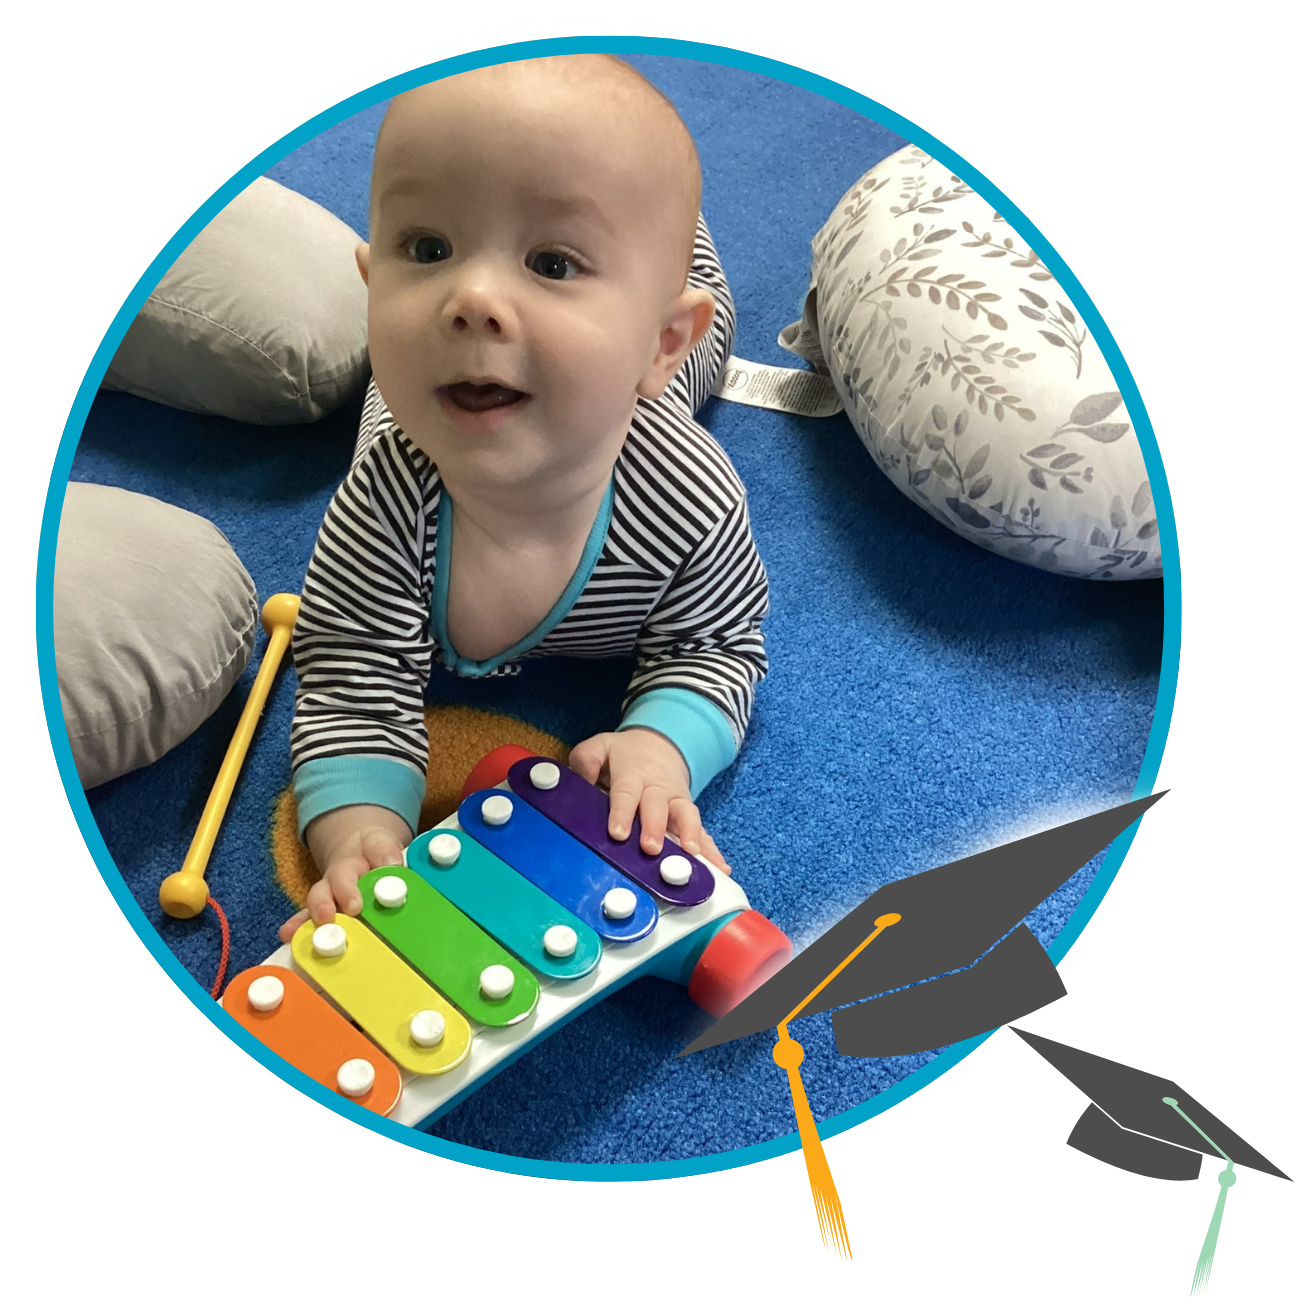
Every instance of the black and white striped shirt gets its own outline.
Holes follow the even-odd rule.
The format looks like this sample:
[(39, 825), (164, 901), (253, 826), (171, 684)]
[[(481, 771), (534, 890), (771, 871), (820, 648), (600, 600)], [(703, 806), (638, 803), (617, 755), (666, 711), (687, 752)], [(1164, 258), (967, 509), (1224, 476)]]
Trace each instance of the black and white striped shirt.
[(750, 531), (744, 488), (726, 455), (691, 413), (706, 400), (729, 352), (734, 322), (733, 304), (709, 234), (700, 222), (689, 285), (710, 289), (717, 303), (713, 325), (658, 401), (640, 399), (594, 534), (595, 565), (566, 613), (532, 645), (484, 663), (467, 663), (437, 641), (433, 609), (442, 480), (436, 465), (401, 433), (372, 383), (366, 400), (354, 465), (326, 512), (306, 578), (292, 646), (300, 682), (291, 741), (301, 829), (318, 814), (349, 803), (378, 802), (416, 823), (429, 752), (421, 705), (435, 652), (460, 674), (510, 674), (523, 658), (547, 655), (605, 657), (632, 654), (638, 659), (622, 709), (621, 727), (644, 725), (670, 737), (688, 761), (694, 794), (737, 753), (751, 712), (754, 689), (768, 667), (760, 627), (768, 608), (767, 580)]

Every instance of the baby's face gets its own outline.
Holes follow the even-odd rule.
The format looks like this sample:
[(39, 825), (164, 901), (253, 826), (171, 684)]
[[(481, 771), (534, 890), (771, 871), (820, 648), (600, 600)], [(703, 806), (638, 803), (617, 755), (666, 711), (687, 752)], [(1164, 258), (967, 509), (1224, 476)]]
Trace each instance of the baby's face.
[(534, 491), (590, 478), (614, 461), (662, 343), (666, 315), (684, 287), (684, 235), (667, 187), (645, 166), (642, 128), (620, 102), (592, 97), (558, 77), (492, 75), (492, 70), (423, 87), (394, 104), (380, 139), (375, 165), (371, 235), (367, 261), (370, 360), (382, 395), (405, 434), (431, 457), (451, 484)]

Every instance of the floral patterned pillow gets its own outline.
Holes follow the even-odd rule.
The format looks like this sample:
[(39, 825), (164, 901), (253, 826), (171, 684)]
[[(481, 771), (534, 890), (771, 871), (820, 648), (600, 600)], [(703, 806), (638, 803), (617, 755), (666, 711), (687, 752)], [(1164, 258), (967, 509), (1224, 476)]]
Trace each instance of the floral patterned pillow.
[(1048, 270), (990, 204), (923, 151), (910, 145), (877, 165), (853, 186), (813, 241), (812, 287), (802, 321), (783, 330), (781, 343), (831, 374), (850, 418), (878, 466), (902, 491), (959, 535), (1002, 555), (1062, 574), (1099, 579), (1160, 577), (1161, 550), (1149, 481), (1138, 440), (1111, 371), (1089, 332)]

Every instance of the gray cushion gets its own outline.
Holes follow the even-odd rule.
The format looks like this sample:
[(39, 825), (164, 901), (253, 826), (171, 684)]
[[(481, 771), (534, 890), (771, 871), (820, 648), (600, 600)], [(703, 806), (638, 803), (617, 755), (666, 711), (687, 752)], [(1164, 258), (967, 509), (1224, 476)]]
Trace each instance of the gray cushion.
[(292, 424), (316, 420), (343, 403), (367, 379), (366, 292), (353, 256), (360, 237), (347, 225), (314, 202), (263, 177), (238, 196), (200, 233), (156, 287), (128, 330), (105, 375), (103, 385), (185, 410), (262, 424)]
[(846, 411), (877, 465), (900, 491), (957, 534), (991, 551), (1056, 573), (1101, 580), (1159, 577), (1163, 570), (1157, 518), (1143, 454), (1112, 370), (1060, 284), (991, 204), (919, 148), (910, 145), (877, 165), (854, 185), (813, 240), (812, 284), (802, 322), (785, 329), (780, 342), (831, 374)]
[(57, 547), (53, 607), (55, 657), (62, 709), (80, 781), (88, 788), (154, 761), (193, 732), (219, 705), (250, 660), (258, 627), (256, 588), (223, 534), (210, 521), (147, 496), (116, 488), (72, 482), (67, 488)]

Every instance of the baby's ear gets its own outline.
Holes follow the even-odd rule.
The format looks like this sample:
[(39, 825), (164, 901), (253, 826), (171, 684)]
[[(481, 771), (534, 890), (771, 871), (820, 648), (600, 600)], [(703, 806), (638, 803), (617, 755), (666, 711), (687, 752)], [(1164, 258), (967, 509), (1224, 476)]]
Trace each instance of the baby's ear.
[(360, 242), (355, 249), (355, 256), (357, 267), (363, 282), (368, 286), (369, 268), (369, 247), (367, 243)]
[(638, 396), (651, 400), (658, 399), (691, 352), (708, 330), (714, 318), (715, 304), (712, 294), (704, 289), (686, 289), (674, 302), (661, 327), (657, 354), (640, 381), (637, 390)]

